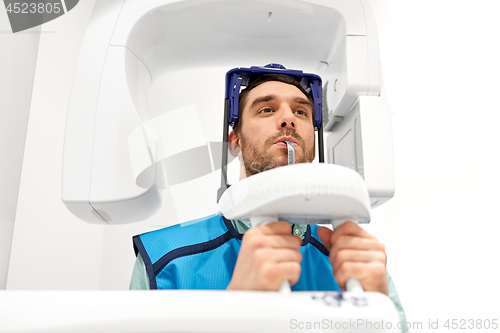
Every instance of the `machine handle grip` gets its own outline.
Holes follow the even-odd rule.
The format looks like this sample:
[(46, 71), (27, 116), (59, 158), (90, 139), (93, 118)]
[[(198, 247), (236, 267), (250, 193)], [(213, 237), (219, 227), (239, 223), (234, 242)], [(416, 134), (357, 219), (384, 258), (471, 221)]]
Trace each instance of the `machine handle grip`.
[(364, 290), (361, 284), (357, 279), (351, 278), (346, 282), (346, 291), (356, 293), (360, 293), (364, 291)]

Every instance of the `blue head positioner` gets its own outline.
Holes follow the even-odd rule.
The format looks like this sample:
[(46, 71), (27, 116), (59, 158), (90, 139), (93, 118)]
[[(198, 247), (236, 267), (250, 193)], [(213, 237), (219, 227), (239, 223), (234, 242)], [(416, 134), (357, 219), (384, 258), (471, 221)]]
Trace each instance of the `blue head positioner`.
[(237, 122), (239, 118), (239, 98), (240, 90), (243, 86), (247, 86), (253, 79), (263, 74), (281, 74), (290, 76), (296, 79), (311, 96), (314, 104), (315, 112), (314, 125), (316, 129), (321, 128), (322, 122), (322, 83), (321, 79), (318, 75), (305, 73), (299, 70), (290, 70), (279, 64), (269, 64), (263, 67), (253, 66), (249, 68), (235, 68), (227, 72), (226, 77), (226, 84), (225, 97), (228, 102), (228, 119), (229, 125), (234, 126)]
[(217, 203), (221, 196), (230, 185), (227, 184), (227, 168), (228, 138), (229, 126), (233, 126), (239, 121), (239, 97), (241, 88), (246, 86), (255, 78), (264, 74), (281, 74), (294, 77), (311, 96), (313, 101), (315, 111), (314, 120), (314, 126), (318, 133), (318, 141), (319, 161), (324, 162), (323, 138), (322, 115), (322, 83), (321, 79), (318, 75), (305, 73), (299, 70), (290, 70), (279, 64), (272, 63), (263, 67), (255, 66), (248, 68), (236, 68), (232, 69), (226, 73), (225, 102), (225, 107), (223, 129), (223, 140), (222, 165), (221, 187), (218, 191), (217, 198)]

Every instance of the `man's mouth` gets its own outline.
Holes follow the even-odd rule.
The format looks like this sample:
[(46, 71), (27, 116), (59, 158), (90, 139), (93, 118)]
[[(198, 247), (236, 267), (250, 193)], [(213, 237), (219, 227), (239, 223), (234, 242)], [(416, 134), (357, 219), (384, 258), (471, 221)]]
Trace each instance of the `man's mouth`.
[(286, 148), (287, 146), (286, 142), (284, 141), (289, 141), (293, 142), (295, 148), (299, 146), (297, 142), (294, 138), (290, 137), (282, 137), (278, 139), (274, 144), (280, 147), (282, 147)]

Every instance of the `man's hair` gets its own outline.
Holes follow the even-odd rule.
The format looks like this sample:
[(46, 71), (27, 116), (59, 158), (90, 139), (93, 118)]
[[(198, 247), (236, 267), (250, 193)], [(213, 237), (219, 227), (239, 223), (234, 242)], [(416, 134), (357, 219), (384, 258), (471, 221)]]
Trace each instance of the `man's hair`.
[[(298, 80), (293, 77), (287, 75), (281, 74), (263, 74), (251, 80), (244, 90), (242, 90), (239, 95), (239, 120), (235, 125), (233, 129), (235, 132), (239, 132), (241, 128), (242, 124), (242, 114), (244, 107), (246, 103), (246, 98), (249, 92), (256, 87), (266, 82), (272, 81), (276, 81), (281, 82), (292, 85), (296, 87), (312, 102), (312, 98), (308, 92), (304, 89)], [(315, 111), (313, 106), (313, 120), (314, 118), (314, 111)]]

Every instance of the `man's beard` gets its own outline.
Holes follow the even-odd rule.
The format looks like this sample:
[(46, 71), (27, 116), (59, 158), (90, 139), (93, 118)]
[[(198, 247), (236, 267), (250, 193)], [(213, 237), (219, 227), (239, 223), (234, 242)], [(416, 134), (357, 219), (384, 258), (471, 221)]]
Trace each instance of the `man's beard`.
[(247, 177), (276, 167), (287, 165), (287, 161), (288, 151), (286, 147), (279, 149), (279, 153), (274, 155), (268, 150), (280, 137), (289, 136), (294, 138), (298, 142), (301, 149), (300, 157), (295, 163), (304, 163), (313, 162), (315, 151), (315, 146), (309, 147), (306, 144), (303, 138), (296, 134), (295, 130), (283, 129), (276, 135), (266, 140), (262, 147), (250, 147), (246, 144), (246, 140), (241, 136), (241, 147), (244, 165)]

